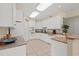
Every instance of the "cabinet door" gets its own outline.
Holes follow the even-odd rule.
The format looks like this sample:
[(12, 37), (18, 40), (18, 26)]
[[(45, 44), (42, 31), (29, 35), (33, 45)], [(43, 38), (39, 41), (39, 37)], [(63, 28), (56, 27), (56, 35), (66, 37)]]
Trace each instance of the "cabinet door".
[(72, 51), (72, 55), (75, 56), (79, 56), (79, 40), (75, 40), (77, 39), (73, 40)]
[(8, 26), (12, 26), (12, 4), (8, 3), (3, 3), (1, 4), (0, 5), (0, 26), (5, 26), (3, 27)]
[(3, 50), (0, 50), (0, 56), (26, 56), (26, 45), (24, 45), (22, 46), (16, 47)]
[(51, 53), (52, 56), (67, 56), (68, 52), (67, 54), (67, 44), (56, 41), (52, 40), (52, 44)]

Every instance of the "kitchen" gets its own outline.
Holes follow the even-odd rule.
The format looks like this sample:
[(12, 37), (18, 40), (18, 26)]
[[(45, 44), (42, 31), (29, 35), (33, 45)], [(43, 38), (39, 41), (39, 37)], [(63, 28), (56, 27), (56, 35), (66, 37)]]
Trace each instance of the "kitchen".
[[(79, 11), (74, 10), (76, 8), (78, 10), (77, 7), (79, 7), (79, 4), (55, 4), (57, 3), (50, 5), (52, 6), (48, 6), (50, 7), (44, 11), (41, 11), (40, 14), (42, 15), (39, 15), (35, 18), (29, 17), (29, 16), (32, 12), (32, 11), (36, 10), (35, 7), (36, 7), (40, 4), (38, 3), (22, 3), (24, 4), (20, 3), (4, 3), (0, 4), (0, 38), (7, 38), (12, 40), (12, 38), (15, 38), (16, 39), (15, 43), (10, 43), (12, 44), (4, 45), (3, 42), (1, 47), (0, 45), (0, 55), (13, 55), (17, 56), (17, 55), (21, 56), (25, 55), (23, 56), (38, 55), (36, 56), (44, 55), (42, 56), (46, 55), (51, 56), (49, 55), (54, 56), (62, 56), (75, 55), (79, 55), (78, 50), (78, 46), (79, 48), (78, 43), (79, 41), (78, 32), (73, 31), (74, 28), (70, 28), (73, 26), (74, 21), (73, 22), (73, 23), (71, 23), (72, 19), (69, 23), (69, 20), (73, 18), (73, 20), (78, 17), (79, 14), (78, 13)], [(70, 25), (69, 30), (68, 28), (69, 32), (68, 30), (69, 33), (67, 35), (67, 39), (65, 36), (63, 32), (62, 31), (62, 25), (65, 24)], [(75, 22), (75, 25), (74, 27), (77, 29), (77, 27), (75, 27), (78, 23), (76, 24)], [(40, 46), (40, 43), (42, 48), (38, 47)], [(34, 51), (30, 50), (33, 48)], [(46, 50), (45, 52), (41, 52), (45, 50)], [(71, 33), (75, 33), (74, 35)], [(75, 7), (72, 6), (74, 5)], [(69, 8), (72, 7), (74, 8)], [(72, 10), (71, 12), (69, 11)], [(35, 41), (32, 40), (34, 39)], [(36, 43), (38, 42), (39, 44)], [(76, 35), (75, 34), (76, 34), (78, 34)], [(45, 54), (46, 53), (48, 54)]]

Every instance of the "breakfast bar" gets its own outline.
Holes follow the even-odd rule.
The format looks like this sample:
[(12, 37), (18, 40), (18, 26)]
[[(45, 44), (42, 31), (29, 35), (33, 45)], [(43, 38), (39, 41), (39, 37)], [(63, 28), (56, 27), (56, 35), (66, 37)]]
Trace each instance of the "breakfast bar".
[(66, 39), (65, 35), (57, 34), (52, 35), (54, 34), (51, 35), (53, 41), (54, 40), (55, 40), (59, 42), (66, 43), (67, 45), (68, 55), (70, 56), (74, 55), (78, 56), (79, 54), (79, 35), (77, 34), (69, 34), (68, 32), (67, 37)]
[(15, 40), (15, 43), (8, 44), (0, 46), (0, 56), (3, 55), (4, 56), (8, 56), (6, 55), (12, 56), (17, 55), (18, 56), (22, 55), (26, 55), (26, 51), (25, 53), (26, 49), (26, 41), (24, 41), (24, 40), (21, 36), (19, 36), (15, 38), (17, 38), (16, 42)]

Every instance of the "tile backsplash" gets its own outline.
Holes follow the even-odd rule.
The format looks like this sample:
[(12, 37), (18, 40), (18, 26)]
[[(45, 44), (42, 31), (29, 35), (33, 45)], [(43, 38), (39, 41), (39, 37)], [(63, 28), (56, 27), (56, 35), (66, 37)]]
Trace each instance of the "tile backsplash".
[(0, 35), (6, 35), (8, 32), (8, 28), (6, 26), (5, 28), (1, 27), (0, 28)]

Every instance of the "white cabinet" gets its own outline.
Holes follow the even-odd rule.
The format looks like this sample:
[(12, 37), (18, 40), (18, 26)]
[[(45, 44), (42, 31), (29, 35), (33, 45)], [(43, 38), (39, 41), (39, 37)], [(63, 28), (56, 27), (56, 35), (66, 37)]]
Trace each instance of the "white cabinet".
[(10, 3), (3, 3), (1, 4), (0, 5), (0, 26), (3, 27), (9, 27), (13, 26), (12, 21), (13, 21), (12, 18), (12, 4)]
[(75, 56), (79, 56), (79, 40), (75, 39), (77, 40), (73, 40), (72, 49), (72, 55)]
[(19, 10), (16, 9), (16, 21), (23, 21), (23, 11)]
[(35, 28), (35, 21), (31, 19), (29, 19), (28, 23), (29, 27)]
[(68, 54), (68, 53), (67, 50), (68, 52), (67, 48), (67, 44), (61, 42), (55, 41), (55, 38), (54, 40), (48, 39), (41, 39), (44, 40), (46, 42), (48, 42), (51, 46), (51, 56), (67, 56)]
[(68, 55), (73, 56), (79, 56), (79, 40), (77, 39), (73, 39), (75, 40), (68, 40)]
[(26, 56), (26, 46), (24, 44), (23, 46), (13, 47), (15, 48), (10, 48), (2, 50), (0, 50), (0, 56)]
[[(43, 28), (42, 24), (43, 26), (43, 21), (37, 21), (35, 24), (35, 28), (38, 29), (43, 29)], [(44, 23), (44, 25), (45, 25), (45, 24)]]
[(57, 17), (53, 17), (48, 21), (47, 25), (48, 27), (46, 28), (53, 29), (61, 29), (61, 28), (63, 24), (63, 20), (62, 16), (55, 16)]
[(25, 40), (26, 42), (28, 39), (29, 33), (28, 29), (28, 25), (29, 25), (27, 21), (24, 19), (23, 15), (23, 11), (21, 10), (16, 9), (16, 4), (12, 5), (14, 6), (13, 12), (14, 11), (13, 15), (13, 19), (14, 29), (12, 31), (13, 36), (22, 36)]
[(67, 44), (56, 41), (52, 40), (52, 41), (51, 54), (53, 56), (67, 56), (68, 55)]
[(47, 29), (61, 29), (61, 28), (63, 24), (63, 17), (61, 16), (56, 16), (42, 20), (37, 21), (35, 26), (36, 26), (37, 29), (42, 29), (43, 27), (47, 27)]

